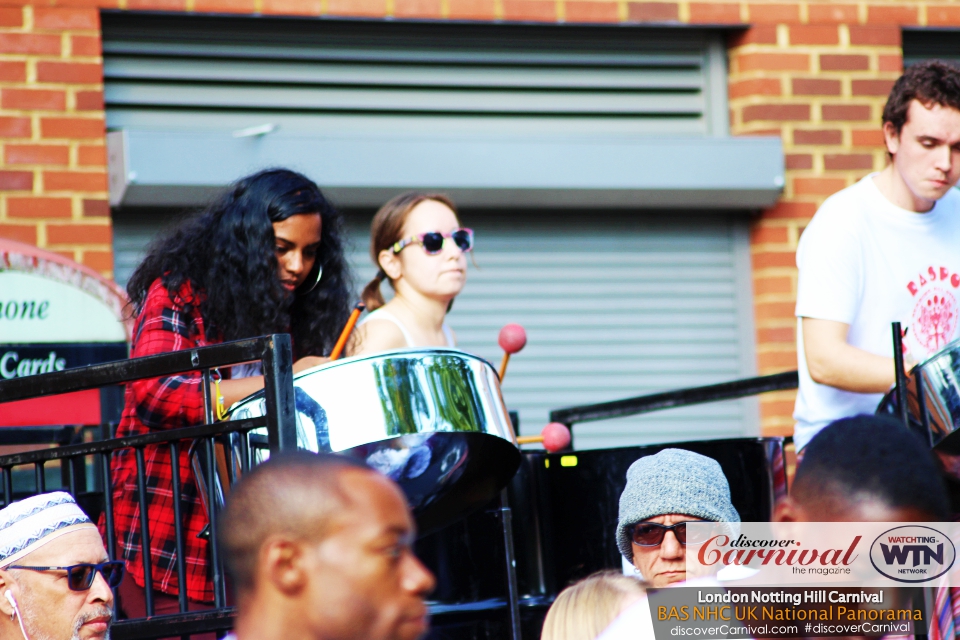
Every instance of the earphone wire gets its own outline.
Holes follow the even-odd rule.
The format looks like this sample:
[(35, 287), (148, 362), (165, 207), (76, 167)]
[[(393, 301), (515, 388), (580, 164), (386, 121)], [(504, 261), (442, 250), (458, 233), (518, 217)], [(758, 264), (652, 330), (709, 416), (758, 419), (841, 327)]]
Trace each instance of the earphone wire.
[(16, 600), (8, 590), (6, 593), (7, 598), (13, 607), (21, 632), (25, 640), (30, 640), (25, 630), (23, 622), (23, 618), (19, 610)]

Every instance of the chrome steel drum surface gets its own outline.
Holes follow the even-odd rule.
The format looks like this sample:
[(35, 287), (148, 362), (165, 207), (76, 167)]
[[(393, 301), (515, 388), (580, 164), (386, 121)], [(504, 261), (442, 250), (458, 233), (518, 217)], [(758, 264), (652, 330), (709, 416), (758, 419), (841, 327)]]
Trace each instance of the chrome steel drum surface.
[[(915, 366), (908, 376), (907, 385), (907, 405), (912, 427), (921, 432), (923, 436), (928, 437), (922, 421), (918, 391), (918, 381), (922, 381), (922, 392), (929, 428), (931, 444), (946, 449), (956, 449), (960, 452), (960, 436), (953, 436), (960, 427), (960, 341), (954, 341), (923, 362)], [(876, 412), (899, 416), (898, 406), (895, 392), (891, 391), (884, 397)]]
[[(434, 530), (489, 502), (508, 483), (521, 462), (514, 431), (501, 396), (498, 377), (492, 366), (484, 360), (456, 349), (405, 349), (339, 360), (302, 372), (294, 377), (299, 447), (318, 452), (334, 452), (357, 457), (397, 482), (406, 493), (421, 530)], [(232, 406), (229, 419), (256, 417), (265, 414), (265, 401), (261, 391)]]

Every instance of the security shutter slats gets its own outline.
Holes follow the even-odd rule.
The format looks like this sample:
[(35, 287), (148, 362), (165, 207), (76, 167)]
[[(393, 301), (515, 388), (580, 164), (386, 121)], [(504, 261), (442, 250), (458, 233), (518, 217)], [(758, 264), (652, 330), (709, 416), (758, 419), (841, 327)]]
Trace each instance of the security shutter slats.
[[(212, 130), (231, 132), (247, 127), (269, 123), (277, 126), (282, 131), (329, 136), (396, 136), (398, 131), (412, 138), (419, 136), (448, 136), (452, 138), (466, 134), (477, 133), (492, 137), (597, 135), (638, 136), (652, 135), (664, 130), (666, 119), (662, 117), (626, 118), (603, 116), (570, 116), (543, 114), (535, 117), (494, 114), (408, 114), (301, 112), (266, 110), (211, 110), (163, 109), (138, 105), (122, 105), (112, 104), (107, 111), (108, 126), (112, 129), (142, 129), (207, 132)], [(701, 118), (675, 117), (669, 119), (669, 130), (671, 134), (694, 135), (702, 133), (704, 125)]]
[[(584, 218), (552, 217), (545, 211), (514, 216), (467, 214), (462, 217), (477, 233), (476, 268), (469, 266), (467, 285), (448, 317), (462, 347), (498, 364), (502, 355), (496, 343), (499, 330), (507, 321), (523, 323), (530, 339), (526, 348), (512, 359), (503, 388), (508, 407), (520, 411), (523, 433), (536, 433), (546, 423), (550, 409), (619, 399), (653, 392), (733, 379), (752, 372), (752, 363), (743, 361), (742, 309), (737, 304), (738, 290), (749, 286), (749, 272), (739, 267), (735, 252), (748, 249), (737, 244), (736, 218), (718, 220), (674, 214), (672, 224), (618, 214)], [(734, 401), (660, 412), (636, 417), (576, 426), (577, 447), (615, 446), (635, 443), (738, 436), (756, 429), (755, 407), (747, 401)], [(368, 219), (352, 219), (350, 230), (355, 244), (351, 259), (363, 284), (374, 274), (365, 247)]]
[[(598, 355), (608, 353), (602, 348), (608, 345), (603, 336), (592, 337), (577, 329), (555, 330), (545, 328), (540, 330), (540, 344), (546, 347), (559, 347), (572, 349), (574, 354), (577, 348)], [(637, 336), (635, 344), (628, 348), (615, 347), (614, 355), (626, 355), (634, 352), (630, 349), (642, 349), (644, 354), (649, 352), (665, 355), (658, 349), (665, 344), (670, 345), (669, 349), (674, 349), (677, 341), (689, 336), (689, 328), (671, 325), (673, 329), (665, 329), (652, 337)], [(736, 332), (697, 327), (697, 335), (702, 340), (734, 345), (732, 353), (738, 352)], [(706, 354), (712, 351), (712, 347), (708, 347)]]
[(639, 92), (633, 95), (553, 91), (540, 93), (502, 90), (491, 96), (478, 96), (476, 91), (424, 88), (409, 90), (390, 88), (340, 88), (272, 87), (266, 92), (262, 86), (232, 86), (182, 85), (175, 88), (165, 84), (126, 82), (112, 82), (108, 91), (111, 106), (142, 104), (183, 108), (247, 109), (317, 111), (439, 112), (519, 114), (606, 114), (622, 116), (668, 115), (698, 117), (703, 110), (702, 99), (699, 95), (662, 95)]
[[(711, 114), (725, 106), (712, 104), (719, 92), (710, 90), (717, 62), (709, 47), (720, 35), (695, 30), (521, 27), (504, 25), (416, 24), (312, 20), (284, 20), (191, 16), (190, 20), (103, 13), (105, 98), (109, 128), (162, 128), (217, 131), (270, 123), (293, 132), (336, 134), (351, 130), (398, 134), (421, 131), (437, 135), (479, 132), (494, 134), (711, 134)], [(303, 117), (327, 116), (305, 124)]]
[[(502, 41), (490, 44), (491, 50), (473, 51), (462, 48), (466, 43), (458, 42), (442, 48), (424, 48), (424, 44), (436, 44), (418, 38), (417, 43), (407, 43), (403, 48), (381, 49), (376, 41), (338, 42), (311, 40), (295, 47), (271, 45), (269, 33), (255, 42), (239, 45), (226, 42), (211, 44), (184, 39), (181, 43), (168, 41), (182, 36), (168, 32), (151, 41), (137, 42), (122, 39), (124, 35), (118, 35), (115, 22), (124, 20), (126, 16), (109, 15), (104, 28), (108, 38), (103, 47), (113, 60), (134, 60), (139, 57), (160, 56), (184, 60), (192, 58), (210, 60), (251, 59), (251, 50), (256, 50), (256, 59), (296, 64), (307, 60), (310, 64), (346, 62), (370, 64), (387, 63), (393, 65), (425, 63), (467, 66), (487, 65), (525, 67), (535, 64), (539, 67), (628, 67), (658, 69), (698, 69), (703, 63), (702, 56), (703, 36), (693, 31), (675, 32), (666, 37), (677, 41), (668, 43), (661, 33), (646, 41), (636, 40), (630, 47), (614, 37), (618, 51), (597, 53), (600, 43), (577, 42), (581, 50), (574, 52), (569, 51), (569, 44), (577, 37), (568, 30), (572, 41), (545, 43), (539, 50), (495, 51), (510, 43)], [(394, 27), (399, 31), (408, 30), (409, 23)], [(452, 25), (435, 27), (444, 30), (451, 29)], [(498, 29), (487, 24), (483, 30)]]
[[(546, 316), (576, 311), (580, 308), (573, 296), (592, 295), (607, 295), (614, 296), (625, 292), (606, 285), (592, 288), (586, 287), (568, 289), (556, 294), (566, 297), (559, 300), (547, 297), (525, 297), (523, 301), (506, 300), (502, 302), (485, 304), (481, 310), (478, 305), (465, 305), (463, 309), (482, 314), (495, 314), (508, 310), (520, 309), (530, 313)], [(698, 310), (703, 318), (697, 321), (697, 326), (711, 322), (713, 312), (719, 312), (722, 320), (732, 307), (730, 290), (725, 298), (706, 298), (698, 296), (694, 299), (651, 302), (642, 297), (656, 292), (646, 292), (638, 294), (627, 292), (633, 299), (625, 301), (617, 311), (610, 313), (610, 323), (617, 323), (621, 316), (628, 315), (641, 311), (653, 310), (665, 312)], [(529, 291), (524, 291), (523, 286), (504, 287), (497, 292), (499, 296), (527, 295)], [(663, 322), (653, 326), (666, 326)], [(605, 293), (602, 289), (606, 289), (610, 293)], [(687, 291), (684, 295), (693, 295)], [(558, 320), (557, 326), (563, 326)]]
[(108, 76), (116, 82), (131, 80), (158, 82), (227, 82), (249, 85), (264, 84), (321, 85), (360, 87), (428, 87), (489, 89), (518, 88), (526, 90), (573, 89), (667, 91), (683, 91), (699, 93), (702, 83), (699, 66), (687, 69), (654, 69), (632, 66), (613, 68), (602, 66), (548, 67), (488, 65), (480, 66), (369, 64), (318, 63), (218, 60), (214, 66), (209, 60), (175, 58), (150, 60), (148, 64), (140, 58), (110, 57), (106, 64)]
[[(578, 364), (576, 370), (565, 375), (556, 371), (556, 357), (535, 359), (532, 355), (523, 370), (529, 375), (556, 377), (558, 384), (562, 384), (565, 377), (567, 383), (579, 387), (583, 384), (596, 384), (603, 381), (616, 383), (624, 375), (630, 375), (635, 383), (645, 386), (661, 383), (664, 378), (673, 375), (678, 377), (690, 372), (691, 361), (670, 358), (667, 363), (658, 358), (636, 358), (609, 360), (592, 359)], [(701, 373), (713, 372), (722, 373), (735, 373), (735, 368), (724, 362), (703, 362), (697, 365)], [(526, 384), (518, 383), (517, 389), (526, 387), (535, 388), (554, 389), (555, 385), (545, 386), (535, 381)], [(655, 372), (646, 376), (637, 373), (637, 369), (644, 366), (655, 367)], [(580, 380), (585, 376), (591, 376), (592, 380), (584, 383)]]
[[(529, 269), (531, 281), (543, 280), (543, 290), (537, 292), (537, 297), (551, 297), (555, 294), (564, 292), (572, 288), (588, 286), (590, 291), (595, 291), (598, 286), (610, 293), (614, 293), (624, 287), (631, 293), (639, 294), (664, 290), (670, 285), (657, 282), (643, 283), (629, 282), (618, 284), (608, 281), (597, 283), (598, 277), (614, 277), (618, 274), (630, 273), (628, 269), (585, 268), (570, 276), (570, 280), (563, 283), (547, 280), (547, 274), (539, 273), (534, 269)], [(651, 276), (668, 275), (675, 281), (684, 283), (691, 293), (709, 294), (710, 292), (729, 293), (729, 281), (724, 278), (730, 276), (721, 269), (711, 270), (710, 274), (696, 280), (693, 279), (699, 271), (698, 269), (684, 269), (679, 267), (675, 270), (649, 269)], [(523, 264), (498, 264), (493, 266), (505, 268), (524, 268)], [(716, 284), (724, 288), (717, 292), (711, 284)], [(513, 283), (505, 283), (504, 286), (518, 286)], [(636, 264), (633, 268), (641, 268), (642, 265)], [(554, 302), (562, 303), (561, 299)]]
[[(541, 330), (538, 335), (538, 344), (553, 348), (563, 348), (564, 353), (572, 357), (587, 357), (591, 358), (612, 357), (627, 357), (642, 361), (660, 362), (660, 358), (667, 356), (678, 361), (685, 361), (692, 358), (702, 360), (707, 357), (737, 357), (736, 346), (728, 343), (732, 336), (723, 336), (724, 343), (718, 345), (714, 344), (679, 345), (675, 344), (679, 333), (666, 337), (668, 344), (663, 343), (663, 338), (653, 341), (639, 341), (631, 345), (610, 345), (602, 342), (592, 343), (584, 341), (576, 341), (570, 336), (563, 340), (550, 340), (547, 333)], [(542, 362), (553, 363), (553, 356), (524, 356), (532, 363)], [(715, 340), (721, 336), (714, 336)]]
[(101, 18), (105, 52), (144, 55), (158, 52), (179, 55), (218, 57), (249, 57), (254, 49), (259, 57), (291, 60), (422, 61), (523, 63), (532, 59), (558, 64), (581, 63), (586, 60), (600, 60), (606, 65), (644, 60), (651, 64), (673, 65), (698, 63), (698, 54), (710, 32), (687, 27), (667, 28), (514, 25), (327, 19), (288, 19), (259, 16), (140, 15), (122, 11), (104, 11)]
[[(544, 303), (561, 305), (565, 304), (564, 300), (553, 296), (574, 292), (606, 293), (611, 295), (621, 292), (637, 295), (667, 291), (669, 285), (661, 283), (641, 283), (631, 282), (619, 284), (598, 280), (608, 273), (602, 269), (584, 269), (576, 278), (564, 283), (551, 282), (532, 273), (530, 277), (531, 283), (542, 279), (542, 287), (534, 294), (530, 294), (526, 287), (512, 283), (505, 283), (496, 289), (500, 293), (510, 293), (523, 292), (530, 295), (531, 304), (540, 304)], [(685, 281), (685, 293), (708, 297), (712, 294), (728, 295), (731, 291), (731, 285), (713, 272), (710, 277), (699, 281)], [(676, 281), (683, 281), (682, 275), (677, 274)], [(524, 268), (519, 265), (513, 265), (517, 268)]]
[[(648, 329), (658, 329), (670, 326), (701, 327), (723, 324), (733, 312), (732, 303), (727, 308), (714, 313), (703, 309), (700, 304), (682, 305), (659, 301), (653, 304), (644, 306), (643, 309), (658, 312), (677, 312), (681, 311), (696, 312), (695, 317), (686, 317), (675, 319), (664, 317), (644, 317), (636, 320), (631, 313), (616, 313), (610, 312), (592, 319), (590, 324), (584, 325), (578, 315), (570, 316), (560, 313), (565, 309), (548, 309), (531, 311), (530, 316), (541, 316), (545, 328), (577, 326), (587, 330), (600, 330), (618, 326), (627, 321), (636, 326)], [(495, 316), (482, 312), (470, 319), (475, 323), (470, 326), (480, 329), (489, 325), (482, 320), (488, 319), (495, 323)], [(596, 296), (580, 294), (579, 298), (587, 297), (596, 300)], [(518, 305), (512, 309), (521, 309)]]

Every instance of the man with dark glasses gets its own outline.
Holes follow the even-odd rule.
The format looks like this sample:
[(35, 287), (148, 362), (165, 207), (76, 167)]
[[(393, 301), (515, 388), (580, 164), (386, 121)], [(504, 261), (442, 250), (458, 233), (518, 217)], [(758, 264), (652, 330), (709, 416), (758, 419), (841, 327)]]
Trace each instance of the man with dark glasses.
[(0, 511), (0, 638), (32, 640), (107, 640), (113, 617), (113, 589), (119, 585), (124, 575), (123, 562), (109, 561), (97, 529), (68, 493), (56, 492), (34, 496), (11, 504)]
[(697, 542), (688, 538), (686, 523), (692, 521), (740, 523), (739, 515), (731, 503), (729, 485), (719, 464), (713, 459), (686, 450), (665, 449), (655, 455), (643, 457), (632, 464), (627, 473), (627, 484), (620, 498), (617, 544), (622, 554), (653, 587), (662, 587), (686, 580), (686, 546)]

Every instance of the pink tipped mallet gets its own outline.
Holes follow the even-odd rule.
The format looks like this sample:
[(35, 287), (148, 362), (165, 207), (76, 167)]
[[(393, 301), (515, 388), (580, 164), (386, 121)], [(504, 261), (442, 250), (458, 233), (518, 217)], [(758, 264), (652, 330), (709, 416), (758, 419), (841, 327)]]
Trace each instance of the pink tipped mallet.
[(504, 356), (499, 371), (499, 375), (501, 382), (505, 376), (508, 363), (511, 355), (523, 349), (527, 341), (526, 333), (523, 327), (518, 324), (511, 323), (504, 326), (499, 332), (498, 341), (499, 345), (504, 351)]
[(553, 422), (546, 425), (542, 430), (540, 435), (532, 436), (521, 436), (517, 438), (518, 444), (527, 444), (542, 443), (545, 449), (552, 454), (563, 450), (567, 448), (571, 441), (571, 434), (568, 428), (562, 423)]

